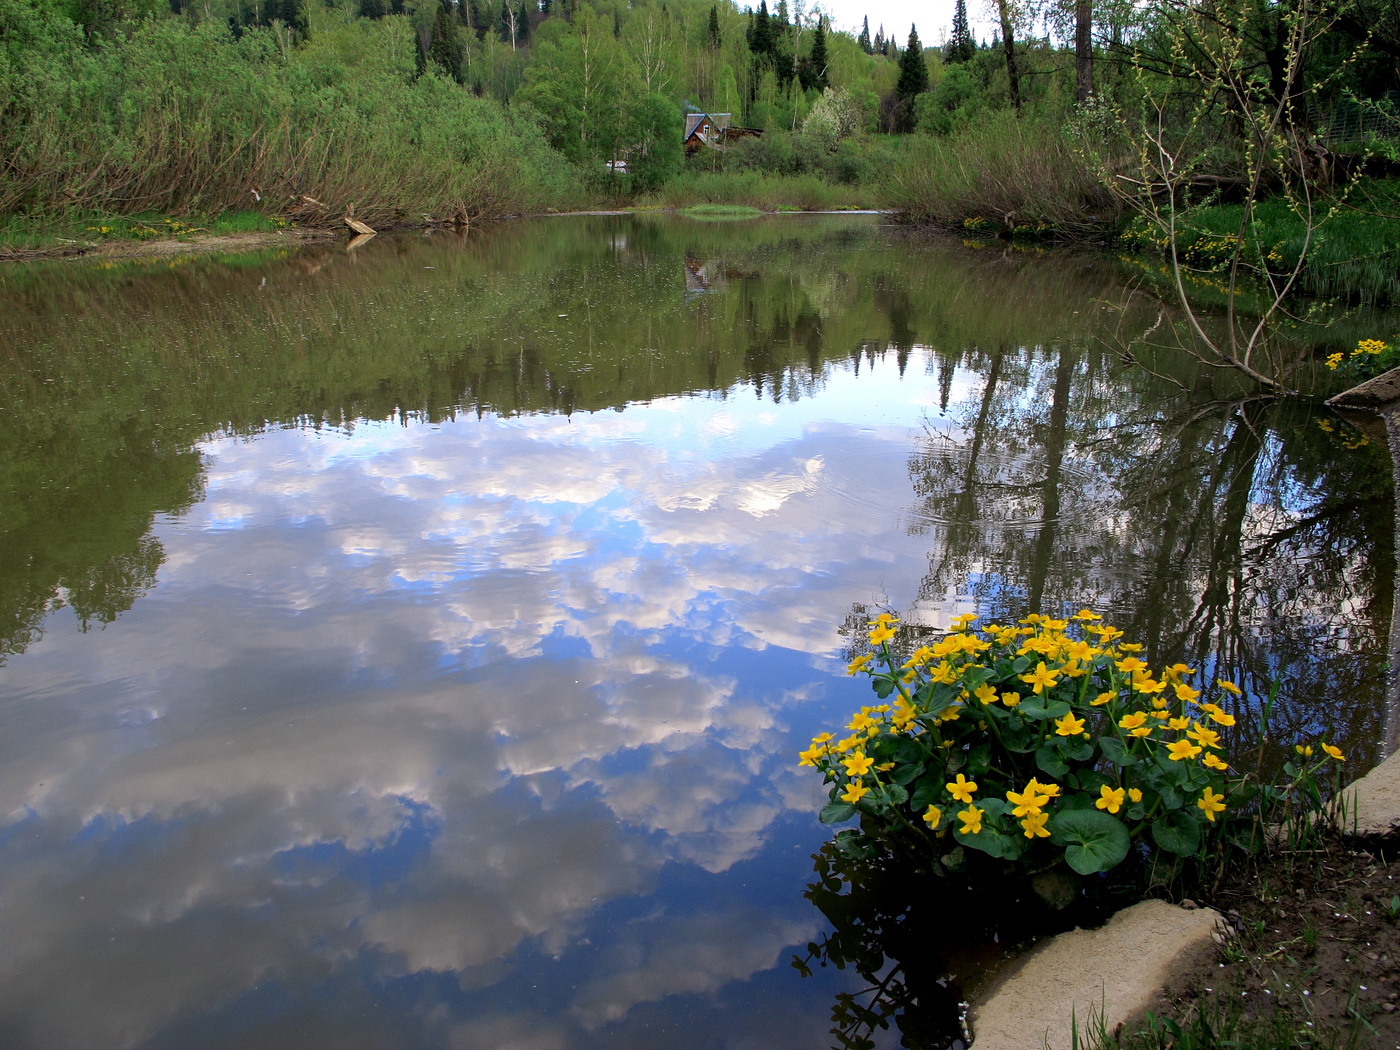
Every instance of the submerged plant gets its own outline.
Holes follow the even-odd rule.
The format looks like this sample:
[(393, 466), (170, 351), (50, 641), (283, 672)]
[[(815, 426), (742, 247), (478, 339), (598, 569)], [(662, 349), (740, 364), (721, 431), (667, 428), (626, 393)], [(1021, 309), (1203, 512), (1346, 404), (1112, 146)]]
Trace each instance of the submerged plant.
[[(1033, 614), (1013, 625), (990, 624), (974, 631), (975, 616), (958, 617), (950, 634), (905, 656), (895, 651), (896, 618), (885, 613), (869, 624), (870, 651), (855, 657), (847, 671), (868, 676), (880, 704), (861, 707), (841, 738), (822, 732), (800, 756), (800, 764), (820, 771), (831, 788), (821, 821), (835, 824), (860, 815), (860, 835), (899, 855), (938, 859), (946, 869), (960, 867), (969, 849), (1031, 873), (1064, 864), (1083, 876), (1109, 871), (1135, 851), (1187, 857), (1220, 840), (1248, 849), (1263, 841), (1259, 826), (1266, 804), (1302, 802), (1313, 812), (1323, 804), (1316, 773), (1343, 756), (1330, 742), (1302, 745), (1295, 761), (1284, 768), (1288, 782), (1264, 788), (1227, 762), (1222, 731), (1235, 725), (1235, 718), (1190, 682), (1197, 672), (1180, 662), (1156, 672), (1140, 657), (1143, 646), (1122, 641), (1123, 633), (1086, 609), (1066, 620)], [(1234, 682), (1216, 681), (1215, 697), (1243, 695)]]

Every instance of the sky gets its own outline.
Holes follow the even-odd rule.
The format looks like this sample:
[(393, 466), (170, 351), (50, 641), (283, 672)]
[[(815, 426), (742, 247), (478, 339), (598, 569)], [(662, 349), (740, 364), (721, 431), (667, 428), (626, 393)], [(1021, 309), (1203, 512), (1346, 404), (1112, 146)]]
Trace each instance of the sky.
[[(915, 25), (922, 43), (927, 47), (942, 42), (950, 31), (954, 9), (954, 0), (882, 0), (878, 7), (866, 5), (859, 0), (821, 0), (820, 6), (829, 16), (836, 29), (858, 33), (864, 17), (869, 16), (872, 38), (882, 23), (888, 34), (893, 33), (901, 47), (906, 43), (910, 25)], [(980, 40), (990, 38), (993, 23), (986, 17), (982, 0), (968, 0), (968, 16), (973, 33)]]

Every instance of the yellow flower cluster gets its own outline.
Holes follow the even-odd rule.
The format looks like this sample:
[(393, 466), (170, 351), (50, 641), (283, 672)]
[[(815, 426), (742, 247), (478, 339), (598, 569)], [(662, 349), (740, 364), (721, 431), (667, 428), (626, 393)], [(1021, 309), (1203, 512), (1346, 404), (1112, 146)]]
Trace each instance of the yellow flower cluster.
[(1378, 355), (1389, 349), (1389, 345), (1381, 340), (1371, 339), (1365, 339), (1359, 341), (1356, 347), (1348, 355), (1338, 351), (1328, 356), (1325, 361), (1328, 368), (1334, 370), (1340, 367), (1344, 361)]
[[(884, 612), (867, 624), (869, 649), (851, 660), (847, 673), (868, 675), (881, 703), (861, 707), (845, 726), (846, 736), (821, 732), (799, 756), (799, 764), (820, 769), (831, 786), (830, 820), (845, 820), (855, 809), (919, 834), (947, 835), (1001, 857), (1015, 857), (1065, 828), (1120, 827), (1112, 834), (1137, 836), (1160, 824), (1156, 836), (1179, 834), (1183, 812), (1208, 825), (1226, 810), (1231, 781), (1223, 731), (1236, 726), (1236, 717), (1192, 683), (1198, 671), (1180, 662), (1153, 669), (1139, 644), (1124, 641), (1124, 633), (1088, 609), (1062, 619), (1035, 613), (1013, 623), (974, 626), (977, 616), (961, 616), (936, 640), (924, 639), (906, 657), (893, 651), (900, 621)], [(1238, 684), (1218, 677), (1212, 686), (1218, 699), (1242, 698)], [(1318, 742), (1327, 759), (1343, 761), (1342, 752), (1330, 743)], [(1189, 835), (1167, 849), (1195, 850)], [(1092, 871), (1101, 855), (1078, 859)], [(1313, 746), (1299, 745), (1299, 756), (1312, 758)]]

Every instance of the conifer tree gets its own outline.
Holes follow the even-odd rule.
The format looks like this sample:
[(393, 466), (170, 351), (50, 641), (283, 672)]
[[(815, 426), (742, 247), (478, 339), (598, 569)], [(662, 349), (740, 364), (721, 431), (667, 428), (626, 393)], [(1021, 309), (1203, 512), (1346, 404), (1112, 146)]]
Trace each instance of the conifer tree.
[(825, 19), (819, 17), (814, 34), (810, 60), (813, 84), (819, 90), (825, 89), (828, 82), (826, 73), (828, 61), (825, 26)]
[(712, 4), (709, 15), (708, 36), (708, 44), (711, 51), (719, 51), (722, 45), (722, 40), (716, 5)]
[(517, 40), (521, 46), (528, 43), (530, 35), (530, 20), (525, 0), (518, 0), (516, 13), (517, 31)]
[(964, 63), (972, 60), (976, 53), (976, 44), (970, 32), (967, 13), (966, 0), (956, 0), (954, 16), (951, 35), (946, 48), (945, 58), (949, 64)]
[(429, 57), (446, 73), (459, 83), (462, 83), (462, 67), (460, 42), (457, 33), (455, 21), (449, 18), (440, 5), (436, 11), (429, 53)]
[(868, 15), (864, 17), (863, 26), (858, 38), (857, 42), (862, 51), (868, 54), (872, 54), (874, 50), (871, 40), (868, 23)]
[(885, 38), (883, 31), (883, 25), (881, 24), (877, 31), (873, 46), (873, 53), (883, 54), (887, 53)]
[(929, 89), (929, 78), (922, 48), (915, 29), (912, 24), (907, 46), (900, 60), (900, 74), (895, 89), (899, 106), (895, 129), (902, 132), (912, 131), (916, 122), (916, 97)]
[(478, 40), (483, 40), (488, 28), (487, 19), (478, 0), (464, 0), (467, 6), (470, 23)]
[(773, 48), (770, 20), (766, 0), (761, 0), (758, 10), (753, 19), (753, 28), (751, 38), (749, 42), (750, 49), (755, 55), (762, 56), (771, 55)]

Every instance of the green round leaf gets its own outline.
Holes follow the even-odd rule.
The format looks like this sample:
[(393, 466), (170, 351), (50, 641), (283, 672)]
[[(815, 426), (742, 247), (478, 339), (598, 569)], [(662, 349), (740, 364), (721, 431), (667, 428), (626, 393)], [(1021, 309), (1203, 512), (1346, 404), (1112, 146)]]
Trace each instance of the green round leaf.
[(1065, 846), (1065, 858), (1070, 867), (1078, 873), (1086, 875), (1109, 870), (1121, 862), (1126, 857), (1130, 847), (1130, 835), (1122, 822), (1102, 811), (1088, 809), (1061, 812), (1054, 816), (1049, 824), (1055, 843)]
[(1189, 813), (1184, 810), (1177, 810), (1166, 814), (1153, 822), (1151, 829), (1153, 838), (1157, 845), (1165, 851), (1184, 856), (1193, 855), (1200, 845), (1200, 829), (1198, 821)]
[(839, 823), (851, 818), (855, 813), (855, 807), (845, 802), (833, 801), (823, 806), (819, 815), (820, 823), (827, 824)]

